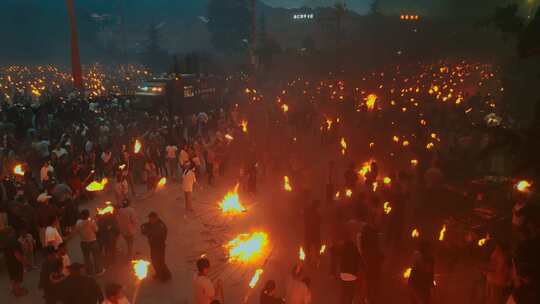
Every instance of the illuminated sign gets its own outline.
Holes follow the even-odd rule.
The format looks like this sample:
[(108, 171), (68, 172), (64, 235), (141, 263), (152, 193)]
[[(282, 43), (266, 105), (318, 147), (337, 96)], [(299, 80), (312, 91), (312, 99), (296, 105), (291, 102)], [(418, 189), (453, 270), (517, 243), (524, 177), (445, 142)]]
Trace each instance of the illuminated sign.
[(295, 14), (294, 16), (293, 14), (293, 19), (295, 20), (310, 19), (314, 19), (314, 14)]

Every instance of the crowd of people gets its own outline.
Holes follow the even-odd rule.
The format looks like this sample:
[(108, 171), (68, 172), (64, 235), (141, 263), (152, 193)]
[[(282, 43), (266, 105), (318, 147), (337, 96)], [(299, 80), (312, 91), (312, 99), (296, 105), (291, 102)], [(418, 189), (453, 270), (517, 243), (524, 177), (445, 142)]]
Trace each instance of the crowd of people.
[[(434, 303), (436, 287), (443, 284), (435, 274), (442, 269), (451, 273), (459, 261), (478, 268), (484, 279), (469, 296), (479, 303), (538, 303), (540, 278), (538, 233), (540, 229), (533, 175), (502, 179), (509, 171), (505, 156), (514, 152), (513, 137), (502, 131), (500, 112), (494, 115), (501, 89), (489, 65), (458, 62), (422, 66), (420, 71), (403, 69), (368, 74), (357, 83), (335, 79), (301, 78), (260, 89), (246, 89), (230, 108), (216, 107), (205, 113), (173, 118), (162, 112), (151, 114), (131, 110), (128, 100), (115, 97), (86, 99), (75, 96), (60, 96), (37, 106), (21, 103), (3, 105), (1, 116), (3, 127), (0, 225), (4, 238), (4, 254), (14, 296), (24, 296), (24, 274), (41, 264), (40, 285), (46, 303), (80, 303), (83, 291), (89, 303), (128, 303), (120, 284), (107, 284), (104, 295), (96, 281), (110, 266), (136, 258), (132, 243), (139, 233), (147, 238), (156, 279), (165, 283), (174, 276), (166, 264), (167, 225), (155, 211), (148, 214), (148, 221), (140, 226), (132, 200), (153, 195), (165, 181), (180, 183), (187, 214), (194, 212), (193, 196), (198, 182), (214, 185), (216, 177), (225, 175), (232, 162), (242, 165), (232, 173), (240, 182), (241, 190), (256, 196), (262, 187), (279, 189), (284, 199), (293, 202), (294, 222), (302, 219), (304, 261), (294, 263), (286, 284), (270, 279), (263, 284), (259, 300), (261, 304), (308, 304), (315, 301), (311, 277), (326, 271), (340, 286), (333, 303), (383, 303), (382, 284), (397, 276), (406, 282), (411, 303)], [(211, 261), (205, 257), (196, 260), (197, 273), (193, 276), (193, 297), (196, 304), (224, 304), (223, 285), (228, 282), (211, 281)], [(86, 187), (110, 184), (116, 199), (94, 213), (83, 206), (96, 195)], [(477, 230), (466, 226), (466, 234), (458, 228), (458, 220), (478, 211), (487, 214)], [(78, 235), (84, 263), (72, 262), (65, 242)], [(126, 243), (124, 255), (117, 252), (119, 239)], [(281, 189), (284, 175), (290, 183), (291, 190)], [(479, 181), (473, 179), (484, 175), (497, 176)], [(285, 289), (283, 298), (277, 294), (281, 287)]]

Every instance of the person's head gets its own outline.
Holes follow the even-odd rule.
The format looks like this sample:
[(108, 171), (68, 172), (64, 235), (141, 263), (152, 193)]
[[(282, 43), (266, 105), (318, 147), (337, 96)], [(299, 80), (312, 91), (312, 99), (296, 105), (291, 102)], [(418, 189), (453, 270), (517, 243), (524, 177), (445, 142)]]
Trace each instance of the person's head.
[(197, 262), (197, 268), (200, 275), (208, 275), (210, 268), (210, 261), (206, 258), (200, 258)]
[(125, 208), (130, 206), (130, 200), (126, 198), (127, 199), (124, 199), (121, 203), (121, 207), (124, 208)]
[(54, 216), (49, 219), (49, 226), (54, 227), (58, 227), (59, 225), (59, 219), (55, 216)]
[(18, 231), (18, 235), (23, 237), (27, 235), (28, 231), (26, 228), (22, 228)]
[(124, 298), (123, 290), (123, 286), (119, 284), (113, 283), (111, 283), (106, 285), (105, 290), (105, 295), (106, 299), (112, 302), (116, 302)]
[(57, 251), (59, 256), (63, 256), (67, 254), (67, 246), (65, 242), (63, 242), (59, 244), (58, 247)]
[(271, 295), (275, 292), (276, 286), (276, 284), (274, 280), (268, 280), (265, 284), (264, 289), (263, 287), (263, 292), (266, 294)]
[(90, 217), (90, 213), (88, 209), (83, 209), (80, 214), (82, 220), (86, 220)]
[(149, 222), (152, 223), (157, 223), (159, 221), (159, 217), (157, 213), (155, 212), (150, 212), (148, 216)]

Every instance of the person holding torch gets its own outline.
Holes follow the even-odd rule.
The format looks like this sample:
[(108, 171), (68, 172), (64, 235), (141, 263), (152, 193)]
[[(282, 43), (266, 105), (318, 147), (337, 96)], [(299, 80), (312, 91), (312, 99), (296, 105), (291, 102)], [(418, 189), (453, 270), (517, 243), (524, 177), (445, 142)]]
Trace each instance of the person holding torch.
[(151, 260), (155, 273), (155, 278), (160, 280), (163, 282), (167, 281), (171, 279), (171, 274), (165, 262), (165, 251), (167, 235), (167, 227), (155, 212), (151, 212), (148, 216), (148, 222), (141, 226), (141, 231), (148, 239), (150, 247)]

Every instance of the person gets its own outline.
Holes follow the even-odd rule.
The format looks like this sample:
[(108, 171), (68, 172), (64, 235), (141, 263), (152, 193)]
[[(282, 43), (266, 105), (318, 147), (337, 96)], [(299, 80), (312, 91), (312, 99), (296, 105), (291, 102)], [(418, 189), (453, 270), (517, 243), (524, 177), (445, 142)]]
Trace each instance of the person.
[(71, 264), (71, 260), (67, 252), (67, 247), (65, 241), (58, 246), (58, 248), (57, 253), (62, 262), (62, 271), (63, 275), (67, 277), (69, 274), (69, 267)]
[(185, 203), (185, 207), (187, 211), (193, 211), (192, 200), (192, 195), (194, 183), (196, 182), (196, 178), (194, 170), (194, 168), (189, 162), (187, 165), (186, 163), (186, 168), (184, 171), (183, 175), (182, 186), (184, 193)]
[(310, 207), (306, 211), (304, 216), (305, 230), (304, 228), (305, 237), (306, 255), (309, 260), (315, 261), (319, 254), (319, 249), (321, 246), (321, 217), (319, 213), (319, 209), (320, 201), (314, 200)]
[(193, 280), (194, 304), (211, 304), (215, 300), (220, 300), (219, 294), (221, 289), (221, 282), (222, 281), (218, 280), (215, 287), (214, 285), (208, 276), (210, 269), (210, 261), (206, 258), (200, 258), (196, 264), (198, 272), (194, 275)]
[(155, 212), (151, 212), (148, 216), (148, 222), (141, 226), (141, 231), (148, 239), (150, 247), (151, 261), (153, 267), (156, 272), (154, 278), (158, 279), (164, 282), (171, 279), (171, 274), (166, 264), (165, 257), (165, 253), (167, 234), (167, 227)]
[(61, 274), (62, 263), (57, 254), (56, 249), (52, 246), (48, 246), (44, 248), (46, 258), (42, 265), (40, 275), (38, 288), (43, 291), (43, 296), (45, 300), (46, 304), (53, 304), (58, 302), (57, 292), (55, 284), (61, 280)]
[(148, 192), (154, 193), (157, 185), (158, 175), (156, 164), (149, 158), (147, 158), (145, 162), (144, 168), (146, 177), (147, 189)]
[(414, 254), (413, 264), (408, 282), (411, 293), (411, 304), (427, 304), (431, 303), (431, 291), (433, 286), (434, 272), (434, 258), (431, 250), (431, 246), (429, 242), (424, 240), (420, 242), (419, 249)]
[(63, 241), (62, 237), (58, 231), (57, 227), (59, 227), (59, 220), (57, 217), (50, 219), (49, 224), (46, 229), (45, 232), (45, 246), (52, 246), (56, 249), (58, 249), (58, 247)]
[(347, 240), (343, 245), (341, 249), (341, 253), (339, 265), (340, 267), (340, 272), (339, 276), (341, 284), (341, 289), (340, 302), (338, 303), (345, 304), (349, 304), (353, 303), (356, 287), (358, 284), (358, 277), (360, 261), (360, 256), (357, 247), (353, 241)]
[(22, 229), (20, 232), (18, 240), (19, 244), (20, 243), (23, 255), (25, 260), (26, 266), (26, 271), (30, 270), (34, 268), (34, 253), (36, 246), (36, 242), (32, 235), (28, 233), (26, 229)]
[(285, 304), (284, 300), (280, 298), (275, 295), (276, 291), (276, 285), (275, 281), (271, 280), (268, 280), (265, 284), (265, 285), (260, 295), (260, 304)]
[(116, 219), (114, 214), (104, 214), (97, 216), (96, 220), (98, 228), (97, 238), (100, 249), (103, 259), (103, 265), (111, 266), (115, 263), (116, 255), (117, 254), (116, 249), (117, 240), (119, 235), (119, 231)]
[(177, 146), (172, 143), (167, 146), (166, 147), (166, 148), (167, 170), (170, 178), (174, 181), (176, 180), (177, 176), (177, 167), (178, 169), (177, 162), (177, 153), (178, 149)]
[(123, 172), (126, 170), (122, 170), (124, 171), (119, 172), (116, 177), (116, 181), (114, 187), (115, 197), (117, 202), (121, 202), (127, 199), (129, 192), (129, 188), (128, 177), (124, 176)]
[(490, 256), (489, 267), (486, 276), (486, 284), (487, 298), (486, 303), (491, 304), (499, 304), (504, 303), (505, 298), (505, 294), (510, 285), (510, 262), (505, 245), (499, 242), (498, 241), (493, 251)]
[(81, 242), (80, 243), (81, 250), (83, 254), (86, 270), (91, 275), (95, 274), (101, 276), (104, 272), (101, 261), (101, 256), (97, 239), (98, 227), (94, 220), (90, 218), (89, 210), (85, 209), (81, 211), (81, 217), (76, 224), (76, 230), (80, 237)]
[(301, 266), (297, 265), (293, 270), (291, 275), (288, 280), (287, 284), (286, 289), (285, 303), (290, 304), (307, 304), (311, 303), (311, 293), (309, 289), (309, 279), (302, 276), (303, 271)]
[(189, 154), (188, 152), (189, 148), (187, 144), (185, 144), (182, 148), (179, 154), (178, 160), (180, 165), (181, 169), (185, 169), (189, 162)]
[(127, 257), (130, 261), (133, 254), (133, 249), (134, 237), (138, 223), (137, 216), (135, 211), (130, 205), (130, 201), (127, 199), (122, 202), (122, 207), (116, 211), (116, 217), (117, 223), (119, 230), (120, 234), (126, 242), (127, 246)]
[(46, 193), (41, 193), (36, 199), (38, 206), (36, 211), (37, 215), (37, 222), (39, 229), (39, 239), (41, 247), (46, 247), (45, 235), (46, 230), (52, 218), (57, 217), (60, 213), (59, 209), (53, 205), (49, 203), (49, 202), (52, 197)]
[(24, 296), (27, 292), (22, 286), (23, 279), (24, 273), (24, 267), (25, 261), (23, 251), (20, 244), (15, 235), (15, 231), (10, 226), (5, 229), (7, 239), (4, 250), (4, 257), (9, 278), (11, 287), (11, 291), (14, 296), (19, 297)]
[(101, 303), (104, 304), (129, 304), (129, 302), (126, 297), (124, 293), (122, 285), (121, 285), (114, 283), (109, 283), (105, 288), (105, 300)]
[(104, 299), (102, 291), (96, 280), (89, 276), (85, 275), (84, 265), (76, 262), (69, 266), (69, 274), (62, 283), (60, 287), (61, 293), (61, 302), (64, 304), (92, 304), (101, 303)]

